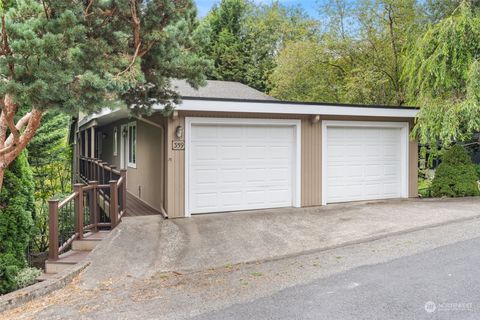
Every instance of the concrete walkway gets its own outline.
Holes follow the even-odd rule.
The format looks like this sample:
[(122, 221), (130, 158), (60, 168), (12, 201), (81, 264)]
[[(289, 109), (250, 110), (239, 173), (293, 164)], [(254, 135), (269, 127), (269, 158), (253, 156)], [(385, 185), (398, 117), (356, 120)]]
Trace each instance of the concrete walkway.
[(392, 234), (396, 234), (473, 218), (480, 216), (480, 197), (459, 199), (425, 200), (400, 200), (364, 203), (343, 204), (312, 208), (263, 210), (257, 211), (201, 215), (188, 219), (164, 220), (160, 216), (128, 217), (90, 254), (91, 265), (86, 271), (83, 277), (82, 286), (93, 288), (106, 279), (145, 278), (161, 272), (179, 272), (198, 271), (221, 266), (269, 260), (332, 248), (353, 243), (376, 239)]

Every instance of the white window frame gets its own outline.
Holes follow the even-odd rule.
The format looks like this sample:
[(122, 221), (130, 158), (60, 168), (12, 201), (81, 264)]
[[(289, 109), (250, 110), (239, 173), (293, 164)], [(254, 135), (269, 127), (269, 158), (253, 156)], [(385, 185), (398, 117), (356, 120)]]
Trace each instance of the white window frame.
[[(126, 147), (127, 166), (131, 168), (137, 168), (137, 154), (138, 156), (137, 150), (138, 152), (137, 146), (138, 136), (137, 125), (136, 120), (132, 122), (128, 123), (126, 127), (127, 129), (127, 140)], [(135, 151), (135, 162), (130, 162), (130, 152), (131, 148), (130, 141), (130, 128), (131, 128), (134, 127), (135, 129), (135, 139), (134, 143)]]
[(189, 172), (190, 160), (191, 130), (193, 124), (214, 124), (250, 125), (269, 126), (290, 126), (294, 127), (295, 135), (295, 154), (293, 168), (292, 204), (292, 207), (301, 207), (301, 124), (301, 120), (289, 119), (270, 119), (248, 118), (220, 118), (198, 117), (185, 117), (185, 175), (184, 180), (185, 190), (185, 197), (184, 201), (185, 205), (185, 217), (191, 217), (189, 202)]
[(401, 128), (401, 154), (403, 155), (402, 159), (401, 174), (401, 198), (408, 198), (409, 176), (409, 122), (386, 122), (364, 121), (341, 121), (329, 120), (327, 121), (322, 121), (322, 205), (327, 205), (327, 183), (328, 179), (327, 160), (327, 139), (328, 127), (344, 127), (357, 128), (361, 127), (370, 128)]
[(113, 144), (113, 156), (118, 156), (118, 128), (116, 125), (113, 130), (113, 138), (112, 136)]

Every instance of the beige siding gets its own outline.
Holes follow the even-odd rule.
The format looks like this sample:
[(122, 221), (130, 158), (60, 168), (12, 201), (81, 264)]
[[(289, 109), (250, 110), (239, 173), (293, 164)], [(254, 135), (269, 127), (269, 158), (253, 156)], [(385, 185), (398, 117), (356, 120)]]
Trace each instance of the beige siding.
[(302, 152), (301, 159), (301, 202), (302, 206), (315, 206), (321, 204), (321, 153), (322, 155), (321, 146), (321, 122), (312, 123), (309, 119), (304, 119), (302, 122), (302, 144), (301, 148)]
[[(167, 166), (166, 205), (166, 210), (170, 218), (184, 217), (185, 211), (185, 187), (184, 183), (185, 179), (185, 155), (184, 151), (176, 151), (172, 150), (172, 141), (175, 140), (175, 131), (178, 125), (185, 126), (185, 117), (193, 116), (198, 117), (251, 118), (263, 118), (270, 119), (274, 118), (293, 119), (302, 119), (301, 160), (301, 206), (314, 206), (321, 205), (321, 181), (322, 177), (321, 172), (322, 163), (321, 154), (321, 122), (313, 123), (310, 116), (294, 115), (284, 115), (237, 113), (205, 112), (180, 112), (177, 118), (168, 120), (167, 128), (166, 159)], [(411, 140), (409, 154), (410, 154), (409, 165), (409, 194), (412, 198), (417, 196), (417, 143)], [(401, 118), (344, 117), (336, 116), (322, 116), (320, 120), (371, 121), (410, 121), (409, 119)]]
[[(120, 154), (121, 150), (120, 145), (122, 140), (121, 125), (134, 121), (137, 123), (137, 151), (136, 168), (127, 167), (127, 187), (128, 191), (156, 209), (161, 210), (164, 202), (164, 159), (165, 141), (162, 129), (140, 120), (129, 120), (125, 119), (96, 129), (106, 134), (102, 142), (102, 150), (101, 159), (120, 168)], [(117, 149), (118, 151), (117, 157), (113, 155), (113, 136), (115, 126), (118, 131)], [(151, 120), (161, 125), (163, 121), (161, 117), (156, 116), (151, 118)]]
[(184, 117), (180, 117), (176, 118), (171, 118), (167, 120), (167, 135), (166, 133), (167, 141), (166, 146), (167, 164), (166, 197), (165, 208), (169, 217), (172, 218), (183, 217), (185, 212), (184, 205), (185, 201), (184, 200), (185, 191), (184, 189), (185, 155), (184, 151), (176, 150), (172, 150), (172, 141), (176, 139), (175, 134), (176, 128), (180, 125), (184, 128)]

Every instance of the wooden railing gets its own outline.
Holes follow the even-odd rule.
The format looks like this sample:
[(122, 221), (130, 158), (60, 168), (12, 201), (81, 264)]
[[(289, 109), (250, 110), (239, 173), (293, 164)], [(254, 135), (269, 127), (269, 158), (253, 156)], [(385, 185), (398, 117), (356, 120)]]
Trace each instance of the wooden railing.
[[(49, 260), (53, 261), (58, 259), (59, 255), (67, 251), (71, 246), (74, 240), (82, 240), (86, 233), (115, 228), (121, 220), (126, 211), (126, 170), (117, 170), (102, 161), (84, 158), (80, 161), (84, 166), (79, 168), (79, 178), (85, 183), (78, 183), (74, 185), (74, 192), (61, 201), (55, 199), (49, 200)], [(91, 179), (96, 176), (100, 181)]]
[(87, 184), (91, 181), (98, 181), (99, 184), (106, 184), (113, 180), (119, 180), (121, 176), (121, 170), (116, 169), (116, 166), (110, 165), (106, 162), (99, 159), (83, 157), (83, 156), (79, 158), (79, 164), (78, 177), (80, 181)]

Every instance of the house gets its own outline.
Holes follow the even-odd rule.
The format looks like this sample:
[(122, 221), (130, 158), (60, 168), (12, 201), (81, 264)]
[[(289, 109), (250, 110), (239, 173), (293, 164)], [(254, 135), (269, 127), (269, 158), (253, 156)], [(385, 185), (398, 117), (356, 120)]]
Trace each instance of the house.
[[(90, 158), (100, 159), (118, 168), (127, 170), (127, 191), (145, 204), (171, 218), (187, 217), (196, 214), (282, 207), (303, 207), (353, 201), (416, 197), (418, 164), (417, 143), (408, 136), (418, 109), (410, 107), (399, 107), (288, 102), (276, 100), (240, 83), (219, 81), (209, 81), (207, 86), (196, 90), (183, 81), (175, 80), (171, 84), (182, 97), (182, 103), (177, 106), (172, 116), (166, 119), (159, 112), (147, 117), (132, 117), (125, 109), (105, 110), (97, 114), (79, 117), (76, 130), (75, 171), (81, 170), (80, 161)], [(161, 110), (163, 106), (155, 106), (155, 110)]]

